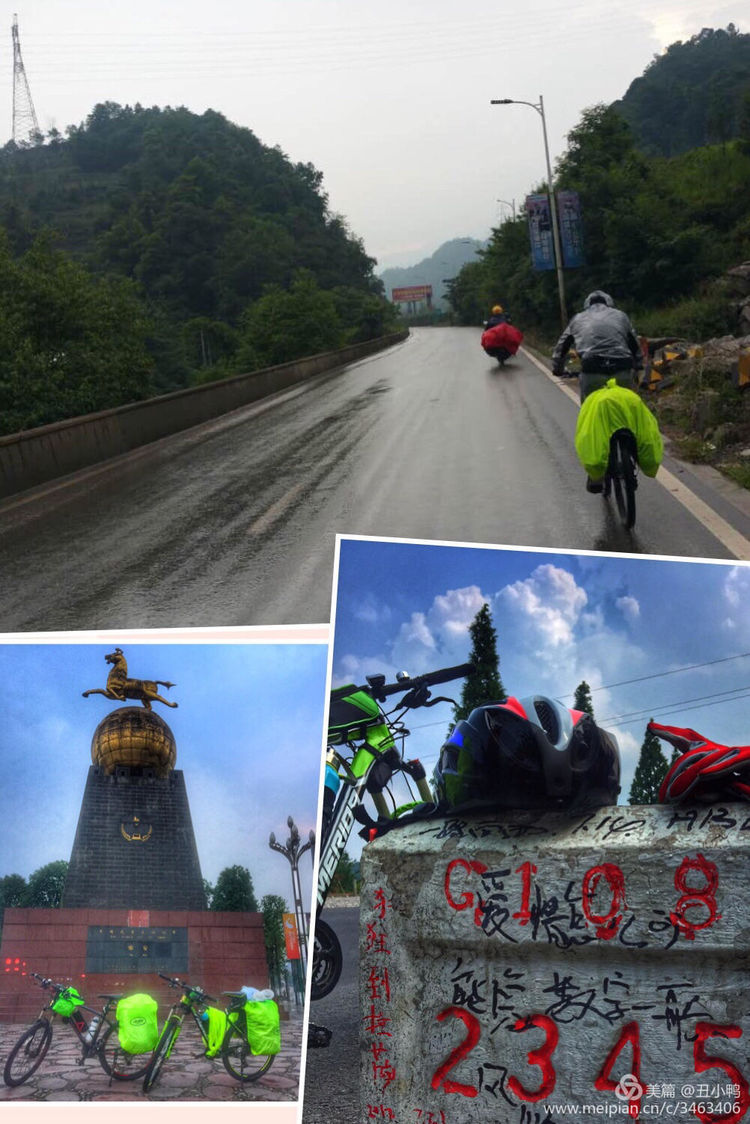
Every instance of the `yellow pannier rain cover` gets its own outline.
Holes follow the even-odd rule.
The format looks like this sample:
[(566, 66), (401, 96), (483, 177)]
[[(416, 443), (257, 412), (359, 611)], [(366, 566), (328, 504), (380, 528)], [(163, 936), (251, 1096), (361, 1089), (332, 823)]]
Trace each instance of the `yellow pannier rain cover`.
[(158, 1040), (157, 1001), (147, 994), (139, 993), (122, 999), (117, 1003), (116, 1012), (119, 1042), (122, 1049), (129, 1054), (139, 1054), (152, 1052)]
[(281, 1047), (280, 1034), (280, 1019), (279, 1008), (274, 1000), (248, 1001), (243, 1008), (246, 1020), (247, 1038), (251, 1051), (254, 1055), (274, 1055), (279, 1053)]
[(601, 388), (588, 395), (579, 411), (575, 436), (575, 446), (578, 457), (587, 473), (595, 481), (605, 476), (609, 457), (610, 438), (615, 431), (622, 428), (629, 428), (635, 436), (639, 467), (646, 476), (654, 477), (662, 460), (663, 445), (656, 418), (635, 392), (620, 386), (613, 377)]

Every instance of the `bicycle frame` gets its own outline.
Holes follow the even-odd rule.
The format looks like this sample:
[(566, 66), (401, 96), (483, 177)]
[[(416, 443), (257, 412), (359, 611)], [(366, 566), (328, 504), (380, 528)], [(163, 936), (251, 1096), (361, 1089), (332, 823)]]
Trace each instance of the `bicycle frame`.
[(89, 1026), (84, 1030), (80, 1030), (72, 1018), (68, 1015), (68, 1022), (80, 1041), (82, 1050), (81, 1063), (96, 1054), (99, 1048), (101, 1036), (107, 1027), (114, 1027), (114, 1023), (110, 1020), (109, 1015), (112, 1008), (112, 1001), (108, 999), (103, 1009), (99, 1010), (84, 1004), (76, 1009), (80, 1011), (85, 1011), (92, 1017), (98, 1017), (99, 1021), (94, 1031), (91, 1041), (87, 1041), (86, 1037), (89, 1031)]
[[(335, 777), (336, 787), (326, 784), (316, 893), (317, 897), (311, 994), (313, 1000), (322, 999), (332, 991), (340, 977), (343, 959), (340, 943), (334, 931), (320, 916), (336, 871), (356, 820), (366, 827), (360, 834), (374, 838), (386, 820), (395, 820), (414, 806), (414, 801), (391, 809), (384, 794), (396, 773), (415, 782), (419, 801), (432, 806), (433, 795), (421, 762), (406, 760), (397, 747), (409, 733), (401, 721), (408, 710), (454, 701), (443, 697), (431, 698), (429, 687), (469, 675), (475, 669), (471, 663), (411, 677), (402, 672), (395, 683), (386, 684), (384, 674), (368, 676), (366, 686), (347, 685), (332, 692), (329, 715), (327, 767)], [(319, 1036), (318, 1044), (329, 1044), (330, 1031), (310, 1024)], [(382, 705), (389, 695), (402, 695), (399, 702), (387, 713)], [(364, 808), (365, 794), (371, 798), (378, 817), (375, 821)]]
[[(383, 792), (395, 772), (410, 777), (415, 781), (421, 801), (432, 801), (432, 794), (422, 768), (415, 762), (406, 761), (396, 748), (396, 739), (405, 737), (409, 731), (393, 731), (401, 716), (394, 720), (392, 716), (413, 706), (430, 706), (443, 700), (439, 698), (428, 702), (429, 691), (411, 705), (403, 700), (388, 713), (370, 697), (371, 715), (360, 723), (355, 718), (338, 743), (329, 746), (327, 760), (339, 776), (340, 788), (335, 800), (330, 823), (322, 839), (317, 884), (317, 907), (318, 915), (323, 907), (338, 864), (350, 836), (359, 807), (363, 804), (366, 792), (371, 797), (376, 811), (380, 817), (391, 817), (399, 812), (391, 813)], [(400, 688), (406, 695), (420, 689), (416, 678), (385, 689), (391, 692)], [(371, 784), (372, 772), (380, 762), (384, 765), (385, 778)], [(349, 764), (335, 745), (343, 743), (353, 751), (352, 760)], [(349, 695), (366, 694), (362, 689), (352, 688)], [(366, 744), (354, 745), (355, 737)]]
[(64, 1024), (70, 1026), (80, 1042), (82, 1051), (79, 1065), (96, 1054), (99, 1047), (99, 1041), (106, 1027), (114, 1027), (113, 1023), (109, 1016), (114, 1002), (109, 998), (102, 1009), (94, 1008), (84, 1003), (74, 1009), (79, 1012), (86, 1012), (91, 1018), (98, 1017), (99, 1021), (94, 1031), (91, 1041), (87, 1041), (86, 1037), (89, 1031), (89, 1024), (81, 1031), (71, 1016), (65, 1016), (54, 1010), (53, 1005), (57, 998), (57, 993), (41, 1009), (37, 1021), (45, 1020), (52, 1026), (58, 1019)]
[(181, 1033), (186, 1015), (189, 1013), (198, 1029), (201, 1037), (205, 1044), (208, 1045), (208, 1035), (202, 1023), (200, 1016), (194, 1007), (193, 1002), (189, 996), (183, 995), (171, 1008), (164, 1025), (165, 1029), (174, 1018), (179, 1022), (167, 1055), (168, 1059)]

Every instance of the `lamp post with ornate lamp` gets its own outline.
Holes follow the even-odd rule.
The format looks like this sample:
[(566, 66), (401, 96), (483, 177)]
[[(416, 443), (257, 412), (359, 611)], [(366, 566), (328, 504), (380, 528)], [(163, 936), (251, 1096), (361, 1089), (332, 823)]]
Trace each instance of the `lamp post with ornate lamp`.
[(303, 903), (299, 870), (299, 861), (302, 855), (314, 846), (315, 838), (315, 833), (310, 831), (308, 841), (302, 845), (299, 830), (290, 815), (287, 822), (291, 834), (284, 845), (277, 842), (274, 832), (269, 835), (269, 847), (285, 856), (289, 861), (291, 868), (295, 915), (300, 947), (300, 952), (303, 974), (303, 980), (306, 975), (307, 963), (307, 931), (306, 914)]
[(516, 99), (491, 99), (490, 104), (497, 105), (524, 104), (531, 107), (539, 114), (542, 124), (547, 174), (547, 184), (550, 207), (560, 309), (562, 326), (566, 325), (568, 320), (566, 308), (560, 237), (553, 189), (553, 185), (543, 100), (541, 93), (538, 104)]

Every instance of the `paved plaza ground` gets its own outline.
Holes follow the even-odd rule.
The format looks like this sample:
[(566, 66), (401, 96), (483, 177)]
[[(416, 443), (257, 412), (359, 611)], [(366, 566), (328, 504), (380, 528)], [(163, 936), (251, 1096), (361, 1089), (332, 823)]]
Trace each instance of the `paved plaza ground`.
[[(202, 1044), (194, 1027), (186, 1022), (182, 1033), (155, 1086), (148, 1095), (143, 1093), (141, 1082), (111, 1081), (96, 1058), (89, 1058), (83, 1066), (76, 1064), (80, 1057), (80, 1044), (72, 1030), (56, 1020), (49, 1052), (36, 1073), (25, 1084), (10, 1088), (0, 1081), (0, 1102), (152, 1101), (293, 1102), (298, 1101), (302, 1035), (302, 1014), (293, 1012), (281, 1025), (282, 1049), (269, 1070), (258, 1082), (242, 1085), (228, 1074), (220, 1059), (207, 1059), (202, 1056)], [(23, 1024), (0, 1025), (0, 1071), (13, 1046), (25, 1028)]]

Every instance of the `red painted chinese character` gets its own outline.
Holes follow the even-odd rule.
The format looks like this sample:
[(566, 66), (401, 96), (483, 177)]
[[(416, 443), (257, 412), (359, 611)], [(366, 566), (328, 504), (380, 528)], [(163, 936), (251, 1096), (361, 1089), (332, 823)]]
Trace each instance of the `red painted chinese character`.
[(376, 914), (381, 920), (384, 919), (386, 911), (389, 907), (389, 905), (384, 892), (380, 887), (375, 892), (374, 896), (376, 905)]
[(384, 1028), (391, 1022), (390, 1018), (386, 1016), (381, 1012), (376, 1012), (374, 1004), (371, 1004), (370, 1010), (370, 1014), (366, 1016), (364, 1022), (369, 1033), (374, 1035), (378, 1034), (390, 1037), (391, 1033)]
[(386, 934), (381, 931), (376, 930), (375, 923), (367, 922), (367, 936), (366, 938), (367, 950), (386, 954), (390, 954), (390, 950), (387, 946), (387, 939)]
[(377, 1064), (373, 1061), (373, 1081), (383, 1081), (383, 1091), (396, 1079), (396, 1071), (389, 1059), (387, 1059), (381, 1064)]
[[(384, 968), (381, 975), (375, 967), (370, 972), (368, 979), (370, 987), (370, 997), (373, 999), (383, 998), (387, 1001), (391, 1000), (388, 969)], [(383, 994), (381, 996), (381, 989)]]

